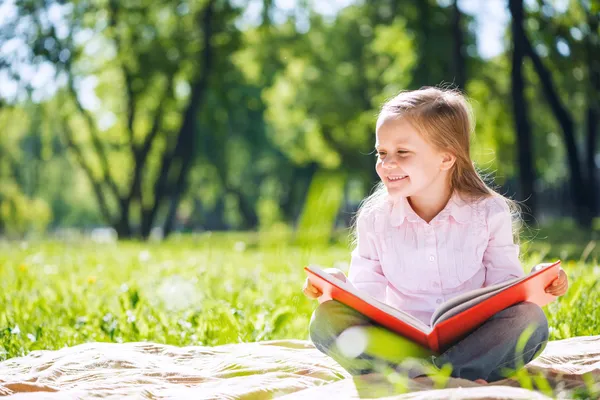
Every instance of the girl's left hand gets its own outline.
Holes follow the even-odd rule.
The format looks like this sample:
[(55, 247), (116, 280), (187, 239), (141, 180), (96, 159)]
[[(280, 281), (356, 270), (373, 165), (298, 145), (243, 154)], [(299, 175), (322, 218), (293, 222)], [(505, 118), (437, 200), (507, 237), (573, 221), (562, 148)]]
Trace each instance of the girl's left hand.
[(558, 277), (545, 289), (546, 292), (551, 294), (555, 296), (560, 296), (564, 295), (567, 291), (568, 287), (568, 280), (567, 275), (562, 268), (560, 268)]

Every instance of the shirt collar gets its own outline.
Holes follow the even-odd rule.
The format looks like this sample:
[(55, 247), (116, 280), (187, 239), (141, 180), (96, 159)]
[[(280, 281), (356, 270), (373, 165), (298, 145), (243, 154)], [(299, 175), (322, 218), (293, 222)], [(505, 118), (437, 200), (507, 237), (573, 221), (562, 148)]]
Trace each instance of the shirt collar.
[[(436, 221), (447, 220), (449, 216), (450, 216), (459, 223), (465, 223), (469, 221), (472, 215), (472, 211), (470, 205), (467, 203), (455, 192), (450, 199), (444, 208), (432, 221)], [(391, 215), (390, 219), (391, 225), (396, 227), (401, 225), (406, 220), (410, 222), (425, 222), (415, 212), (410, 205), (406, 197), (401, 198), (392, 202), (391, 209)]]

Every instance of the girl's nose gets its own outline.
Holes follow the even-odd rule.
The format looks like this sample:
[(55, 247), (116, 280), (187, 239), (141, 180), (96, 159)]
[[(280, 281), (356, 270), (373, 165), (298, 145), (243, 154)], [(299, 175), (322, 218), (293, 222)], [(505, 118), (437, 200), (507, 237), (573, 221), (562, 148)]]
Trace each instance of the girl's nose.
[(395, 168), (397, 165), (397, 160), (393, 157), (386, 157), (386, 159), (382, 161), (382, 166), (385, 168)]

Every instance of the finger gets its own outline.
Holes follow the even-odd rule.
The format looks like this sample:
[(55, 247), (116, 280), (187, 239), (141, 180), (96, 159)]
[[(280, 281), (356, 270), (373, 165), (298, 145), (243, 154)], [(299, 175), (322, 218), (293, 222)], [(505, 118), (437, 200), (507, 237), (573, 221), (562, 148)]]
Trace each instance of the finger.
[(304, 287), (306, 289), (312, 290), (314, 287), (310, 281), (306, 281), (308, 282), (305, 282)]
[(548, 288), (551, 290), (555, 292), (558, 291), (564, 287), (565, 285), (561, 283), (557, 284), (559, 285), (552, 285)]
[(309, 286), (305, 287), (304, 291), (308, 293), (316, 293), (316, 288), (315, 288), (312, 286)]
[(561, 295), (565, 293), (566, 293), (567, 289), (568, 289), (568, 285), (562, 285), (557, 289), (557, 293), (558, 291)]
[(314, 290), (314, 288), (312, 286), (308, 285), (309, 286), (304, 286), (303, 291), (308, 292), (313, 292)]
[(562, 286), (555, 287), (551, 287), (547, 289), (546, 288), (546, 292), (551, 294), (555, 296), (559, 296), (565, 293), (567, 288), (566, 285), (560, 285)]
[(558, 290), (556, 287), (551, 286), (547, 288), (546, 287), (545, 292), (553, 295), (557, 295), (556, 294)]
[(564, 281), (560, 281), (556, 287), (561, 288), (566, 287), (568, 286), (568, 282)]

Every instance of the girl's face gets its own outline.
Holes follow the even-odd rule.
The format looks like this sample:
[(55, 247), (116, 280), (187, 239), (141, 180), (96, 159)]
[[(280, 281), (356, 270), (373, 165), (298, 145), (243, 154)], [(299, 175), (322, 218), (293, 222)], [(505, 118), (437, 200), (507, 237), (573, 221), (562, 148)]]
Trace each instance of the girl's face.
[(428, 195), (434, 196), (446, 194), (449, 184), (449, 170), (454, 162), (454, 157), (446, 152), (441, 152), (425, 141), (412, 125), (407, 120), (381, 117), (377, 120), (376, 137), (376, 145), (377, 157), (376, 170), (380, 178), (393, 198)]

